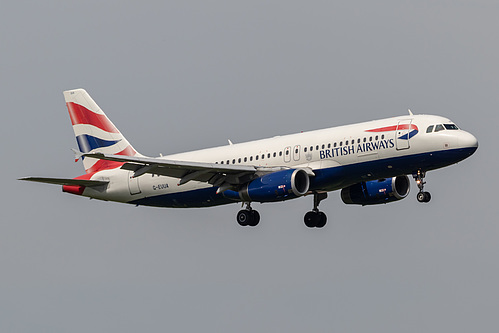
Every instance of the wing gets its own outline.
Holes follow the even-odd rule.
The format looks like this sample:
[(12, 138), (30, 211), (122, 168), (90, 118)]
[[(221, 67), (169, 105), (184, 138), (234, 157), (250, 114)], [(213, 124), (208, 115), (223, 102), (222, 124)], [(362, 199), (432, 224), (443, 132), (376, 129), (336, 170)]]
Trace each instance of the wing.
[(99, 153), (89, 153), (82, 156), (87, 157), (124, 163), (121, 168), (127, 170), (134, 171), (134, 177), (138, 177), (146, 173), (155, 174), (172, 177), (180, 179), (178, 185), (182, 185), (192, 180), (209, 183), (220, 188), (217, 192), (222, 192), (228, 189), (231, 189), (257, 178), (264, 174), (286, 169), (286, 167), (259, 167), (247, 165), (228, 165), (210, 163), (181, 161), (158, 158), (137, 157), (118, 155), (114, 155)]
[(32, 177), (26, 177), (18, 179), (20, 180), (45, 183), (59, 185), (67, 185), (84, 186), (89, 187), (96, 186), (100, 186), (108, 184), (108, 181), (90, 180), (76, 179), (54, 178)]

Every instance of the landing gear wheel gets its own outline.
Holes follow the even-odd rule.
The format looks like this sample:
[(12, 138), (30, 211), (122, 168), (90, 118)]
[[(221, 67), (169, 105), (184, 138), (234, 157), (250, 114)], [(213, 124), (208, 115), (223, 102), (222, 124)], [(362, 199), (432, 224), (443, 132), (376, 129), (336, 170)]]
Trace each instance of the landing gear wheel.
[(431, 194), (428, 192), (419, 192), (417, 195), (417, 200), (422, 203), (428, 203), (431, 199)]
[(327, 198), (327, 192), (318, 192), (314, 194), (314, 206), (313, 210), (306, 213), (304, 217), (304, 222), (307, 227), (312, 228), (316, 227), (319, 228), (323, 228), (327, 222), (327, 218), (326, 214), (318, 210), (319, 203), (323, 200)]
[(248, 224), (249, 226), (254, 227), (258, 225), (260, 220), (260, 214), (255, 210), (251, 210), (250, 213), (250, 220)]
[(312, 228), (316, 227), (317, 222), (318, 218), (317, 217), (317, 213), (313, 211), (310, 211), (306, 213), (304, 217), (304, 222), (307, 227)]
[(316, 227), (317, 228), (322, 228), (326, 225), (327, 221), (327, 217), (325, 213), (318, 211), (310, 211), (305, 214), (304, 218), (304, 222), (307, 227), (312, 228)]
[(236, 218), (237, 222), (242, 226), (249, 226), (253, 227), (258, 225), (260, 220), (260, 215), (257, 211), (252, 209), (250, 204), (252, 204), (250, 202), (246, 202), (246, 209), (243, 209), (238, 212)]
[(424, 180), (425, 176), (425, 172), (418, 170), (417, 174), (413, 174), (413, 176), (416, 182), (419, 189), (419, 191), (417, 195), (417, 200), (422, 203), (427, 203), (431, 200), (431, 196), (429, 192), (425, 192), (424, 190), (424, 186), (426, 183)]
[(251, 220), (251, 214), (249, 210), (247, 210), (243, 209), (245, 210), (240, 210), (237, 214), (236, 219), (237, 217), (237, 222), (242, 226), (248, 226)]
[(318, 221), (316, 225), (317, 228), (322, 228), (326, 225), (327, 221), (327, 217), (325, 213), (323, 212), (318, 212)]

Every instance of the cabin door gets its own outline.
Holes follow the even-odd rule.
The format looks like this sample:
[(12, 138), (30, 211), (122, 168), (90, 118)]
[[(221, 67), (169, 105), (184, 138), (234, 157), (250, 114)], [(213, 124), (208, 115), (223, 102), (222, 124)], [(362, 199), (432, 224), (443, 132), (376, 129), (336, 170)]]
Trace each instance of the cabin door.
[(412, 121), (411, 119), (407, 120), (402, 120), (398, 122), (397, 128), (395, 134), (396, 149), (401, 150), (410, 148), (409, 138), (409, 134)]

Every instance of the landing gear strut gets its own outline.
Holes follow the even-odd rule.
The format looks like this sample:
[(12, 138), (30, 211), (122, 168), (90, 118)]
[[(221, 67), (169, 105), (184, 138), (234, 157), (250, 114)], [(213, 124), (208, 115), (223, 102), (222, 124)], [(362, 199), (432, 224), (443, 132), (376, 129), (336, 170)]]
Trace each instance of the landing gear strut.
[(419, 189), (419, 191), (417, 195), (417, 200), (422, 203), (427, 203), (431, 200), (431, 196), (429, 192), (425, 192), (424, 190), (424, 186), (426, 183), (424, 180), (425, 174), (426, 173), (418, 169), (418, 173), (413, 175)]
[(319, 211), (318, 206), (321, 201), (327, 198), (327, 193), (314, 193), (314, 206), (313, 210), (306, 213), (304, 217), (304, 221), (306, 226), (310, 228), (315, 228), (313, 227), (321, 228), (325, 226), (327, 222), (327, 217), (324, 212)]
[(238, 212), (236, 218), (238, 223), (242, 226), (250, 226), (252, 227), (257, 226), (260, 220), (260, 215), (257, 211), (252, 209), (250, 205), (250, 202), (246, 202), (246, 209), (243, 209)]

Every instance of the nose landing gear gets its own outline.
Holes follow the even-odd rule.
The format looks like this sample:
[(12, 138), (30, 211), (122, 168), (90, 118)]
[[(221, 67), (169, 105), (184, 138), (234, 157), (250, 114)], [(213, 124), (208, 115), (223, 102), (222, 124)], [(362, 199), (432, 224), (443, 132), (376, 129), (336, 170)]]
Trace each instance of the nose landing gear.
[(327, 198), (327, 193), (314, 193), (314, 206), (313, 210), (306, 213), (304, 217), (304, 222), (307, 227), (312, 228), (316, 227), (317, 228), (321, 228), (325, 226), (327, 222), (327, 217), (324, 212), (319, 211), (318, 207), (320, 202), (321, 201)]
[(425, 174), (426, 173), (418, 169), (418, 173), (413, 175), (419, 189), (419, 191), (417, 195), (417, 200), (422, 203), (427, 203), (431, 200), (431, 196), (429, 192), (425, 192), (424, 190), (424, 186), (426, 183), (424, 180)]
[(246, 202), (246, 209), (243, 209), (238, 212), (236, 218), (238, 223), (242, 226), (249, 226), (253, 227), (258, 225), (260, 220), (260, 215), (257, 211), (252, 209), (249, 201), (247, 204)]

